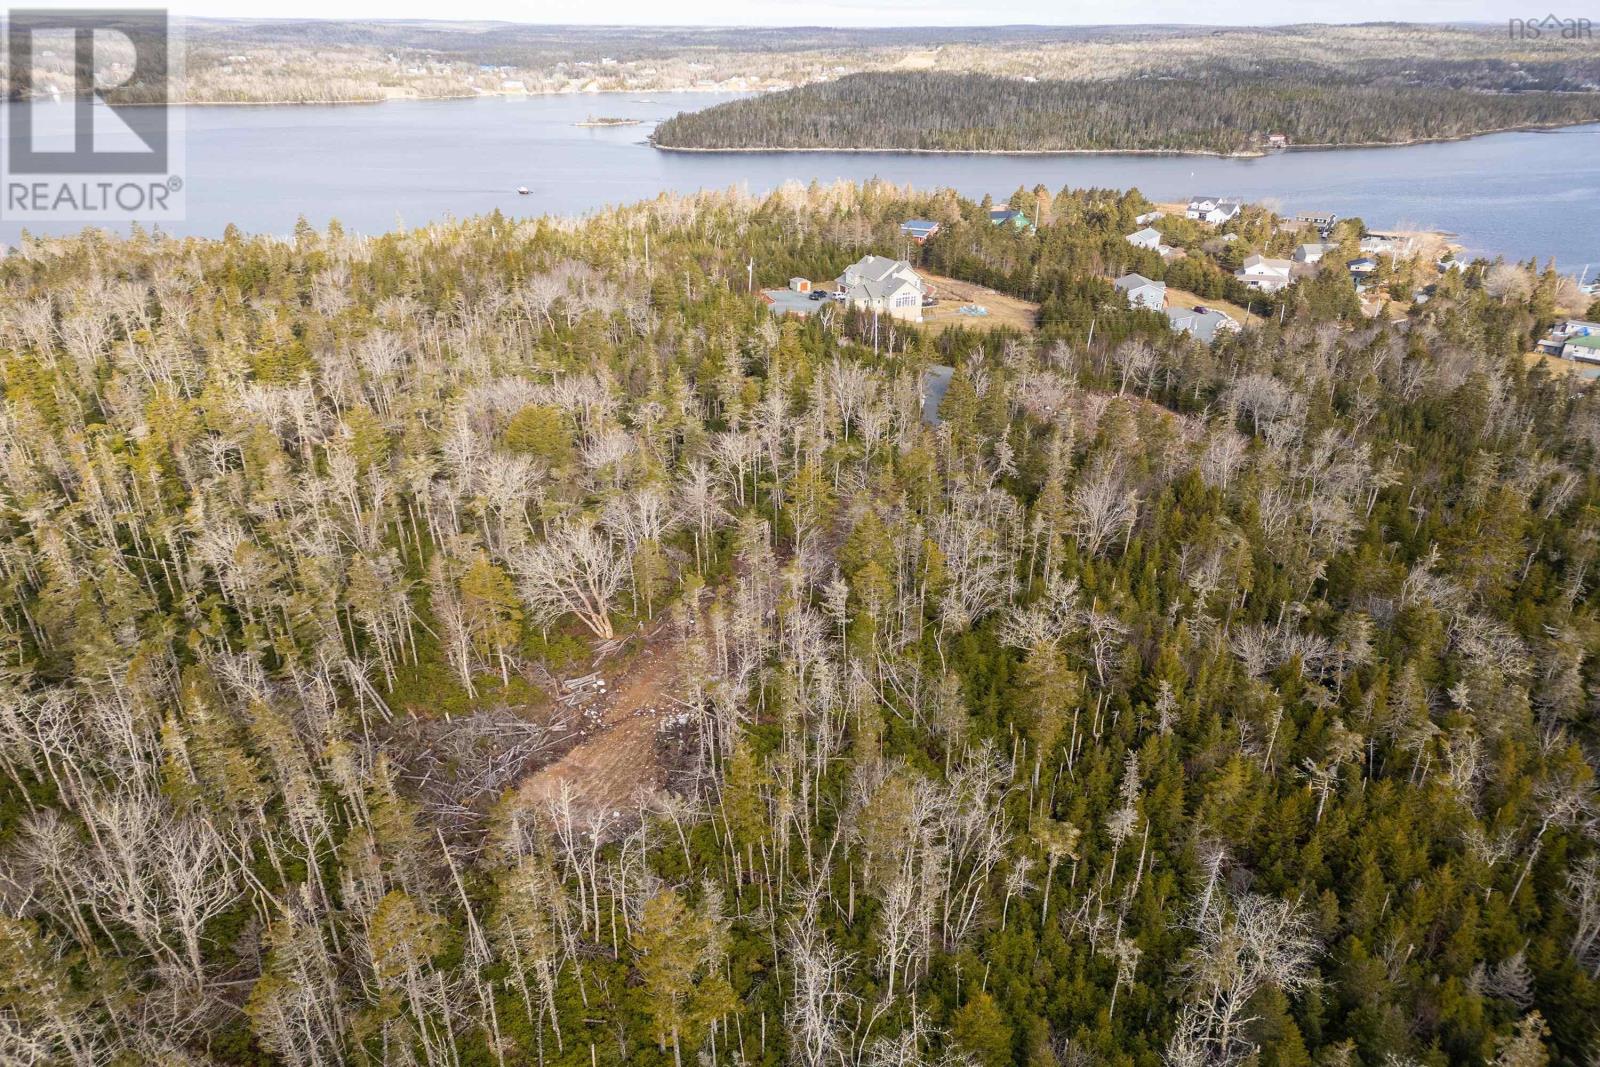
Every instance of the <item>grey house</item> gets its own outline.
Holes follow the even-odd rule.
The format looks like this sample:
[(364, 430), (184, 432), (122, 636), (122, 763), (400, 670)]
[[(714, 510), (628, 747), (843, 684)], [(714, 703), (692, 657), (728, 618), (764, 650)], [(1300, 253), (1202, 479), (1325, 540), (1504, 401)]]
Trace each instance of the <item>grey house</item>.
[(1130, 306), (1157, 311), (1165, 309), (1166, 293), (1166, 282), (1152, 280), (1136, 273), (1131, 273), (1118, 278), (1114, 283), (1117, 289), (1124, 293)]
[(1147, 227), (1126, 236), (1127, 242), (1137, 247), (1155, 250), (1160, 248), (1162, 241), (1162, 233), (1152, 227)]
[(922, 321), (922, 302), (926, 287), (924, 282), (907, 261), (869, 255), (846, 268), (838, 283), (839, 298), (851, 307), (888, 314), (895, 318), (916, 322)]

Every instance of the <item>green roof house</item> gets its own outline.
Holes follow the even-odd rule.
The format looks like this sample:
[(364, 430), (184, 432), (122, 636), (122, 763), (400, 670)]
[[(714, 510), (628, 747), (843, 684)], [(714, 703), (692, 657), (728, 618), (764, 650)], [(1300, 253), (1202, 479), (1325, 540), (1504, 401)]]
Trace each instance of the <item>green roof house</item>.
[(1600, 333), (1593, 333), (1568, 338), (1561, 352), (1563, 358), (1592, 362), (1600, 362)]
[(1011, 209), (996, 209), (989, 212), (989, 217), (992, 224), (999, 225), (1009, 224), (1018, 230), (1025, 229), (1031, 226), (1030, 220), (1023, 212)]

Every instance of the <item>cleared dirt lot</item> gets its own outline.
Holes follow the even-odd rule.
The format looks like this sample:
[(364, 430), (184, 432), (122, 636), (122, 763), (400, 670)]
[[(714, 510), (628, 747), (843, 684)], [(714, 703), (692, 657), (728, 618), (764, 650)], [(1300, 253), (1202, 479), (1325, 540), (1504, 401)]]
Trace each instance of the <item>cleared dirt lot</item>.
[(607, 687), (582, 703), (580, 712), (590, 733), (559, 759), (524, 779), (519, 788), (522, 803), (541, 808), (557, 797), (565, 786), (571, 799), (575, 816), (585, 822), (602, 823), (636, 811), (638, 795), (662, 785), (662, 773), (656, 745), (659, 732), (679, 705), (674, 695), (680, 678), (676, 643), (670, 640), (646, 645), (625, 668), (613, 663), (598, 665)]
[[(933, 294), (940, 300), (937, 305), (923, 310), (923, 326), (935, 332), (940, 332), (953, 326), (982, 329), (1005, 327), (1027, 331), (1033, 331), (1037, 325), (1039, 305), (1000, 293), (976, 284), (938, 275), (924, 274), (924, 278), (932, 287)], [(987, 309), (988, 315), (971, 315), (959, 313), (959, 308), (973, 304)]]

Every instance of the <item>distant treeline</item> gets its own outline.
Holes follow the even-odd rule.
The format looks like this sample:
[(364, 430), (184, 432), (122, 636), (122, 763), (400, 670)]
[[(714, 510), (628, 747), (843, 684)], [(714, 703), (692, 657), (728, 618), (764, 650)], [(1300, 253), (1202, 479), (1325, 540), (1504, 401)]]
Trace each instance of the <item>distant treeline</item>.
[(1600, 121), (1600, 93), (1486, 92), (1447, 88), (1354, 84), (1253, 84), (1246, 80), (1128, 79), (1100, 82), (1030, 81), (985, 75), (899, 72), (858, 74), (781, 93), (735, 101), (674, 118), (660, 125), (653, 140), (661, 147), (707, 149), (810, 148), (969, 151), (1138, 150), (1237, 152), (1262, 147), (1268, 133), (1285, 133), (1293, 144), (1393, 143), (1464, 136), (1516, 126), (1565, 125)]

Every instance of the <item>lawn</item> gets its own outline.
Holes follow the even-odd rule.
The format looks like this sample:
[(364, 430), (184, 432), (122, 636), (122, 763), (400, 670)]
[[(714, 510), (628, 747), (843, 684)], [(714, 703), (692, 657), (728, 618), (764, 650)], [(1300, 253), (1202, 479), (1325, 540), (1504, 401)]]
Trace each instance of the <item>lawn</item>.
[[(1028, 331), (1036, 329), (1039, 308), (1038, 304), (1006, 295), (976, 284), (938, 275), (924, 274), (924, 278), (940, 303), (923, 310), (923, 325), (936, 333), (954, 326), (991, 329), (1005, 327)], [(988, 315), (961, 314), (958, 309), (970, 305), (986, 308)]]

